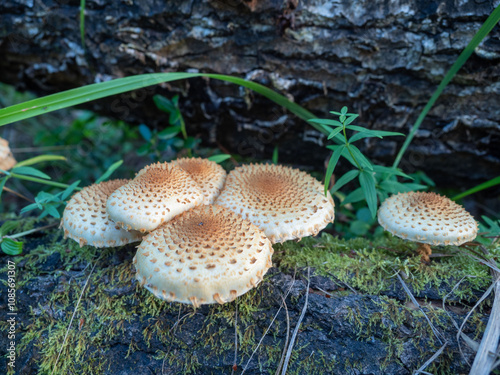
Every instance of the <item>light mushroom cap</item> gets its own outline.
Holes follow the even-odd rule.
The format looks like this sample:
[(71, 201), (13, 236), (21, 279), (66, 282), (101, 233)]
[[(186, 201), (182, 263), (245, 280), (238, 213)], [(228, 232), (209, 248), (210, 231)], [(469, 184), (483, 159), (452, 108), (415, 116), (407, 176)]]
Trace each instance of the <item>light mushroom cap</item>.
[(432, 192), (409, 192), (391, 196), (382, 203), (378, 211), (378, 221), (382, 227), (396, 236), (412, 241), (434, 245), (458, 245), (472, 240), (476, 237), (478, 228), (476, 221), (464, 208), (448, 198)]
[(260, 229), (238, 215), (220, 206), (202, 205), (185, 212), (146, 235), (138, 248), (134, 261), (137, 272), (136, 277), (141, 284), (161, 299), (195, 305), (230, 302), (254, 287), (259, 283), (272, 264), (271, 258), (273, 251), (271, 243)]
[(226, 171), (218, 164), (207, 159), (197, 158), (182, 158), (174, 161), (172, 163), (182, 168), (197, 182), (201, 189), (204, 196), (204, 200), (203, 204), (213, 204), (223, 187), (226, 177)]
[(2, 138), (0, 138), (0, 169), (4, 170), (8, 170), (15, 166), (17, 162), (13, 156), (11, 150), (10, 150), (8, 141)]
[(146, 232), (153, 230), (165, 222), (170, 220), (177, 215), (203, 202), (203, 195), (197, 183), (181, 168), (168, 163), (155, 163), (147, 166), (140, 170), (132, 181), (116, 190), (108, 199), (106, 208), (110, 218), (125, 229)]
[(324, 195), (324, 188), (322, 184), (310, 175), (297, 169), (273, 164), (257, 165), (252, 164), (239, 167), (230, 172), (227, 177), (225, 186), (215, 203), (226, 207), (239, 214), (261, 228), (273, 243), (315, 235), (329, 223), (334, 221), (334, 203), (329, 191), (327, 196)]
[(73, 239), (79, 243), (80, 247), (87, 244), (97, 247), (105, 247), (120, 246), (133, 242), (140, 241), (142, 237), (141, 233), (136, 231), (126, 231), (110, 220), (106, 210), (106, 202), (110, 194), (120, 187), (127, 183), (130, 180), (118, 179), (88, 186), (73, 195), (65, 208), (61, 222), (61, 226), (64, 231), (64, 237)]

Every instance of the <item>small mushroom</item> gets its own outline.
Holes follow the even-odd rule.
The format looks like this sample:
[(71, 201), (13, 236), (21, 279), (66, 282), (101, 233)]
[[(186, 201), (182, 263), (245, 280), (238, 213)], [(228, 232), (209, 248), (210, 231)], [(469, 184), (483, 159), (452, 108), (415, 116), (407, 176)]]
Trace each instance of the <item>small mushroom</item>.
[(137, 271), (136, 279), (157, 297), (165, 300), (191, 304), (196, 307), (202, 304), (223, 303), (229, 302), (256, 286), (262, 280), (264, 275), (272, 265), (271, 257), (273, 253), (272, 245), (260, 229), (229, 210), (219, 206), (203, 205), (186, 211), (144, 237), (133, 260)]
[(88, 186), (73, 195), (69, 201), (64, 211), (60, 226), (64, 231), (64, 238), (70, 237), (79, 243), (80, 247), (88, 244), (98, 247), (106, 247), (119, 246), (134, 242), (140, 241), (142, 237), (140, 232), (124, 230), (115, 223), (111, 221), (106, 211), (106, 202), (110, 194), (120, 187), (129, 182), (129, 180), (117, 179)]
[(140, 170), (134, 179), (111, 194), (107, 201), (106, 208), (110, 218), (125, 229), (130, 230), (137, 230), (143, 232), (149, 232), (179, 214), (202, 203), (204, 198), (198, 184), (182, 169), (169, 163), (155, 163), (147, 166)]
[(197, 182), (201, 189), (204, 196), (204, 200), (203, 204), (213, 204), (223, 187), (226, 177), (226, 171), (218, 164), (207, 159), (197, 158), (182, 158), (174, 161), (172, 163), (182, 168)]
[(329, 223), (334, 221), (334, 203), (329, 191), (327, 196), (323, 194), (324, 189), (323, 185), (310, 175), (297, 169), (278, 165), (265, 164), (263, 165), (252, 164), (239, 167), (229, 173), (224, 188), (214, 204), (225, 206), (261, 228), (273, 243), (315, 235)]
[(384, 229), (401, 238), (416, 242), (418, 246), (417, 250), (422, 256), (422, 261), (426, 263), (430, 262), (430, 256), (432, 252), (430, 245), (458, 245), (472, 240), (476, 237), (478, 228), (476, 221), (464, 208), (448, 198), (432, 192), (409, 192), (391, 196), (382, 203), (378, 211), (378, 221)]
[(11, 150), (10, 150), (8, 141), (2, 138), (0, 138), (0, 169), (5, 170), (5, 171), (10, 169), (14, 167), (17, 163), (17, 162), (13, 156)]

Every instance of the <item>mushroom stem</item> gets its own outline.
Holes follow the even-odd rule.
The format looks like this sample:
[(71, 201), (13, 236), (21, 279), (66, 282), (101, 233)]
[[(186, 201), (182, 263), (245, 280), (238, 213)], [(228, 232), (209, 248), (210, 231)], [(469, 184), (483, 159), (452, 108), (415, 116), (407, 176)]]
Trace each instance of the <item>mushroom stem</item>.
[(423, 243), (417, 243), (418, 247), (417, 246), (417, 251), (422, 257), (422, 262), (426, 263), (430, 263), (430, 255), (432, 254), (432, 250), (429, 244)]

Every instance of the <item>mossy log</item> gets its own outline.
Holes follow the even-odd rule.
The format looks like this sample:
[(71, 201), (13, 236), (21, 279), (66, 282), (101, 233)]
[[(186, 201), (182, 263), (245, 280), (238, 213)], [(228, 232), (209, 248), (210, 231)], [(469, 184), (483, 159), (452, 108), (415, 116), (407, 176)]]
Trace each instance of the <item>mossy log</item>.
[[(223, 305), (205, 305), (195, 310), (190, 306), (158, 300), (135, 281), (132, 261), (135, 245), (104, 249), (87, 246), (80, 248), (76, 242), (63, 239), (61, 230), (26, 237), (24, 254), (16, 257), (1, 256), (0, 325), (7, 329), (7, 286), (5, 282), (7, 260), (16, 263), (16, 371), (9, 370), (4, 352), (8, 344), (7, 335), (0, 335), (0, 368), (10, 374), (232, 374), (275, 374), (303, 309), (305, 314), (300, 326), (288, 366), (288, 374), (412, 374), (446, 343), (444, 350), (426, 370), (432, 373), (450, 374), (467, 373), (475, 354), (463, 341), (459, 350), (456, 334), (466, 315), (492, 282), (488, 269), (454, 247), (446, 247), (441, 251), (449, 256), (433, 259), (430, 265), (422, 264), (413, 244), (389, 236), (373, 241), (364, 239), (342, 240), (325, 233), (319, 237), (275, 245), (274, 266), (257, 287), (233, 302)], [(488, 319), (492, 299), (487, 299), (471, 314), (462, 332), (479, 342)], [(396, 274), (400, 276), (419, 303), (420, 309), (411, 302)], [(498, 247), (489, 249), (498, 256)]]
[[(377, 1), (217, 0), (133, 1), (89, 0), (85, 2), (83, 47), (80, 32), (80, 0), (24, 1), (3, 0), (0, 4), (0, 81), (34, 91), (41, 95), (109, 79), (143, 73), (187, 70), (237, 75), (272, 87), (307, 108), (317, 116), (326, 116), (345, 105), (360, 115), (359, 124), (368, 128), (399, 131), (406, 134), (445, 74), (498, 3), (492, 0), (480, 1)], [(322, 168), (328, 153), (325, 136), (264, 98), (224, 83), (199, 79), (179, 84), (165, 85), (161, 90), (147, 89), (92, 103), (93, 109), (130, 122), (164, 127), (169, 117), (155, 108), (151, 97), (156, 91), (171, 96), (178, 93), (190, 136), (198, 136), (211, 145), (221, 145), (233, 153), (256, 158), (270, 158), (275, 147), (279, 145), (280, 161)], [(497, 176), (500, 165), (500, 92), (499, 87), (500, 29), (496, 26), (447, 88), (424, 122), (403, 161), (405, 172), (424, 170), (442, 186), (470, 186)], [(391, 137), (381, 141), (366, 141), (362, 148), (371, 157), (390, 165), (403, 141), (402, 137)]]

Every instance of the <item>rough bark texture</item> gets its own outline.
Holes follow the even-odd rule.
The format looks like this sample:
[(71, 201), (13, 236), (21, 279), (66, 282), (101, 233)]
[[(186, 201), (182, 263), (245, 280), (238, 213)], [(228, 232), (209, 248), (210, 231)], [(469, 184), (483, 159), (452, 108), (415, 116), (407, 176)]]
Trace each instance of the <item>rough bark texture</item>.
[[(78, 0), (40, 1), (3, 0), (0, 5), (0, 80), (44, 94), (117, 77), (150, 72), (195, 70), (239, 75), (275, 88), (319, 116), (327, 116), (329, 110), (337, 110), (343, 105), (360, 114), (359, 123), (370, 128), (407, 132), (446, 72), (499, 1), (375, 1), (219, 0), (133, 1), (87, 0), (85, 14), (85, 51), (80, 44)], [(500, 167), (500, 56), (499, 29), (497, 25), (453, 81), (425, 121), (406, 155), (403, 165), (406, 171), (423, 169), (444, 186), (458, 178), (470, 184), (496, 176)], [(280, 145), (280, 161), (320, 167), (329, 153), (322, 146), (326, 139), (301, 121), (264, 99), (223, 83), (199, 79), (164, 87), (157, 92), (180, 92), (190, 134), (199, 135), (212, 144), (218, 142), (233, 152), (260, 158), (269, 158), (275, 145)], [(167, 118), (154, 109), (150, 97), (154, 90), (143, 90), (133, 95), (123, 95), (93, 104), (94, 109), (131, 121), (163, 126)], [(402, 141), (389, 140), (368, 142), (364, 146), (369, 155), (390, 164)]]
[[(277, 267), (270, 270), (258, 287), (238, 298), (238, 344), (235, 348), (235, 302), (222, 305), (205, 305), (195, 311), (188, 306), (158, 300), (135, 281), (132, 259), (136, 249), (134, 245), (108, 249), (81, 248), (72, 240), (63, 240), (61, 231), (55, 230), (51, 233), (26, 237), (23, 257), (0, 256), (0, 326), (0, 372), (8, 374), (101, 374), (116, 375), (139, 374), (229, 374), (241, 374), (246, 367), (245, 374), (274, 374), (279, 367), (282, 354), (286, 349), (302, 311), (306, 309), (294, 346), (287, 374), (413, 374), (446, 342), (445, 351), (425, 370), (432, 373), (451, 374), (468, 373), (475, 354), (463, 341), (460, 352), (457, 341), (457, 329), (492, 281), (486, 267), (458, 256), (435, 259), (431, 265), (422, 266), (417, 257), (407, 256), (408, 245), (397, 239), (374, 243), (360, 239), (347, 242), (326, 235), (318, 239), (305, 238), (298, 244), (289, 241), (284, 245), (276, 245), (273, 260)], [(487, 299), (469, 318), (462, 331), (472, 339), (479, 340), (487, 322), (491, 300)], [(14, 338), (8, 338), (11, 302), (8, 298), (7, 269), (14, 270), (13, 281), (16, 285), (14, 300), (15, 322)], [(401, 283), (393, 274), (395, 267), (407, 270), (406, 284), (422, 306), (421, 310), (411, 303)], [(11, 371), (5, 353), (11, 341), (15, 342), (15, 371)], [(309, 273), (303, 266), (305, 260), (295, 262), (293, 257), (302, 256), (310, 255), (308, 263), (318, 263), (318, 269), (311, 268)], [(474, 276), (457, 284), (464, 274)], [(347, 267), (349, 276), (343, 275), (342, 267)], [(442, 272), (449, 267), (454, 271)]]

